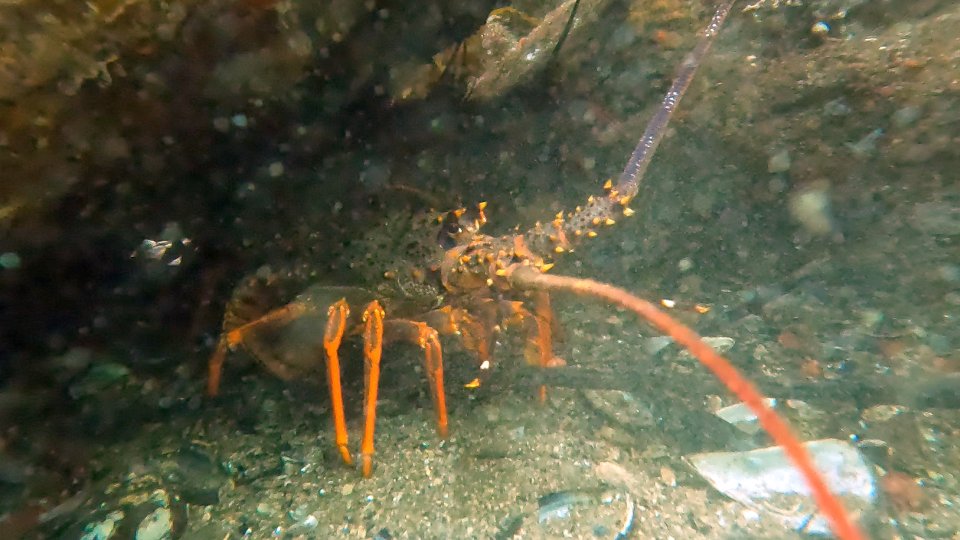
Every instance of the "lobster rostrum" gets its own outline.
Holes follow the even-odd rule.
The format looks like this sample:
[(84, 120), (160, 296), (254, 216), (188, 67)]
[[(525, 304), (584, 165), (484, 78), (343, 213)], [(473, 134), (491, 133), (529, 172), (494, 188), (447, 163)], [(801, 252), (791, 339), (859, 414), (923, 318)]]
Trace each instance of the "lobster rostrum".
[[(455, 335), (480, 358), (482, 368), (489, 365), (493, 331), (504, 326), (519, 325), (526, 336), (524, 355), (528, 362), (545, 367), (564, 364), (552, 353), (550, 293), (562, 291), (598, 299), (631, 311), (685, 348), (756, 414), (760, 425), (782, 449), (805, 478), (816, 501), (838, 538), (849, 540), (865, 537), (828, 487), (810, 456), (785, 422), (766, 403), (753, 384), (690, 329), (650, 303), (621, 288), (589, 279), (549, 274), (554, 257), (572, 250), (580, 241), (597, 236), (599, 230), (635, 213), (628, 205), (638, 192), (640, 183), (680, 101), (735, 2), (723, 0), (694, 48), (678, 68), (675, 79), (616, 182), (607, 180), (603, 194), (589, 198), (584, 205), (524, 232), (493, 237), (482, 233), (485, 202), (472, 213), (464, 209), (452, 211), (437, 220), (436, 246), (426, 257), (435, 261), (424, 269), (413, 267), (387, 273), (392, 295), (356, 287), (311, 286), (280, 308), (255, 317), (243, 316), (242, 301), (229, 306), (224, 318), (224, 331), (209, 362), (207, 394), (218, 394), (223, 363), (229, 351), (243, 345), (273, 374), (285, 380), (311, 376), (321, 363), (313, 349), (316, 328), (323, 327), (322, 346), (331, 401), (336, 444), (343, 462), (352, 466), (340, 379), (339, 350), (343, 338), (359, 334), (363, 339), (364, 371), (364, 423), (360, 454), (362, 475), (371, 476), (381, 356), (384, 344), (401, 340), (421, 347), (439, 435), (446, 438), (448, 431), (440, 335)], [(302, 347), (287, 347), (288, 354), (279, 355), (272, 350), (262, 329), (299, 328), (291, 333), (306, 344)]]

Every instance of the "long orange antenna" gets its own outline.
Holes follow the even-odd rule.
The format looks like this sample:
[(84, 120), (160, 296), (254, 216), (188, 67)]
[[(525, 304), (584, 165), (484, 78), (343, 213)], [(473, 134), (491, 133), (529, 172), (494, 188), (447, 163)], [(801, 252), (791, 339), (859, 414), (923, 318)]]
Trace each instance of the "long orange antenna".
[(630, 310), (685, 348), (756, 415), (761, 426), (784, 451), (788, 457), (801, 472), (813, 493), (815, 501), (827, 519), (834, 533), (842, 540), (865, 540), (865, 536), (852, 520), (837, 497), (831, 492), (822, 476), (816, 468), (809, 454), (783, 419), (765, 404), (762, 396), (751, 382), (744, 377), (730, 362), (706, 344), (696, 332), (669, 316), (651, 303), (615, 286), (588, 279), (544, 274), (531, 266), (517, 265), (509, 273), (509, 283), (519, 288), (542, 290), (561, 290), (584, 296), (595, 297)]

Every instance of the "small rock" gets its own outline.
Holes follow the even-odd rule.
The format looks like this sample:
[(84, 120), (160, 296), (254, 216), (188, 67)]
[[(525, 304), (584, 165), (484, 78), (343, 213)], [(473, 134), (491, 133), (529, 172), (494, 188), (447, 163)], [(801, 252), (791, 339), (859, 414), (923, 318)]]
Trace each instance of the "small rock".
[[(714, 414), (743, 432), (751, 435), (757, 433), (760, 429), (757, 420), (756, 414), (744, 403), (737, 403), (718, 409)], [(770, 398), (764, 398), (765, 405), (771, 408), (777, 408), (777, 400)]]
[(173, 517), (169, 508), (157, 508), (140, 523), (136, 531), (135, 536), (135, 540), (168, 540), (172, 538), (173, 530)]
[(791, 194), (788, 207), (791, 217), (797, 222), (810, 234), (814, 236), (825, 236), (834, 232), (834, 219), (832, 215), (830, 196), (830, 185), (825, 181), (817, 181)]
[(863, 159), (873, 155), (876, 152), (878, 140), (884, 135), (883, 129), (877, 128), (864, 136), (855, 143), (845, 143), (845, 145), (855, 157)]
[(677, 484), (676, 479), (676, 473), (670, 468), (665, 466), (660, 468), (660, 478), (662, 482), (666, 485), (670, 487), (676, 487)]
[(277, 509), (272, 504), (265, 502), (259, 502), (256, 507), (255, 510), (257, 514), (265, 516), (271, 515), (276, 513)]
[(843, 97), (829, 101), (824, 107), (824, 113), (830, 116), (839, 117), (849, 115), (852, 111), (852, 109)]
[[(794, 531), (802, 529), (813, 534), (826, 534), (829, 530), (827, 522), (817, 511), (805, 481), (780, 447), (772, 447), (743, 452), (724, 452), (702, 453), (686, 456), (685, 460), (708, 482), (720, 492), (759, 513), (771, 517)], [(877, 499), (876, 482), (871, 468), (856, 448), (846, 441), (831, 439), (804, 442), (804, 446), (829, 487), (834, 494), (842, 495), (845, 505), (853, 512), (863, 512), (872, 507)]]
[(648, 405), (627, 392), (612, 390), (587, 390), (583, 393), (592, 406), (615, 422), (623, 426), (638, 428), (645, 428), (655, 425), (656, 420)]
[(702, 340), (719, 353), (724, 353), (730, 350), (736, 342), (733, 338), (722, 336), (715, 336), (713, 337), (704, 337)]
[(71, 397), (75, 399), (79, 399), (91, 396), (95, 396), (113, 386), (120, 385), (129, 376), (130, 371), (127, 367), (117, 363), (111, 362), (103, 362), (92, 366), (82, 378), (70, 386), (68, 390)]
[(21, 257), (17, 253), (13, 252), (6, 252), (0, 255), (0, 268), (11, 270), (18, 269), (21, 265)]
[(942, 202), (916, 203), (910, 222), (917, 229), (927, 234), (949, 236), (960, 235), (960, 207)]
[(791, 163), (791, 159), (788, 150), (784, 149), (770, 156), (768, 160), (768, 172), (773, 173), (771, 174), (786, 172), (790, 169)]
[[(734, 346), (735, 342), (733, 338), (722, 336), (706, 336), (701, 339), (718, 353), (723, 354), (730, 350)], [(685, 350), (680, 354), (686, 358), (691, 358), (690, 353)]]
[(892, 120), (894, 127), (901, 128), (907, 127), (916, 122), (921, 117), (922, 113), (919, 107), (913, 106), (906, 106), (899, 109), (893, 114)]
[(598, 478), (602, 481), (612, 486), (628, 489), (639, 484), (635, 476), (620, 465), (612, 462), (601, 462), (595, 466), (594, 471)]
[(895, 405), (876, 405), (864, 411), (861, 416), (861, 419), (868, 424), (880, 423), (885, 422), (900, 414), (909, 411), (906, 407)]
[(80, 540), (98, 540), (111, 538), (117, 527), (117, 523), (124, 519), (124, 513), (120, 511), (110, 512), (102, 521), (87, 524), (83, 529), (83, 533)]
[(651, 356), (655, 356), (656, 355), (673, 342), (673, 339), (667, 336), (656, 336), (644, 340), (643, 345), (644, 352)]

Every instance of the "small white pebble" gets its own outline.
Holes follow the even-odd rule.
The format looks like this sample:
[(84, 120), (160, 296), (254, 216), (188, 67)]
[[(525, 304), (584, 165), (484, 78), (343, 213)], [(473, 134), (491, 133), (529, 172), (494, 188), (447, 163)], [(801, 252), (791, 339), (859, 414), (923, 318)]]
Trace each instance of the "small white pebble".
[(670, 487), (676, 487), (677, 484), (675, 472), (671, 468), (667, 467), (661, 467), (660, 472), (660, 478), (662, 482), (666, 485)]
[(770, 156), (768, 160), (768, 172), (775, 174), (785, 172), (789, 170), (791, 163), (791, 159), (788, 150), (784, 149)]
[(276, 178), (284, 174), (284, 165), (280, 162), (274, 162), (269, 165), (268, 169), (268, 173), (272, 178)]
[(807, 232), (815, 236), (823, 236), (831, 234), (834, 230), (834, 220), (832, 214), (830, 200), (830, 188), (828, 183), (824, 181), (818, 181), (797, 191), (791, 195), (788, 208), (791, 215)]
[(13, 252), (6, 252), (0, 255), (0, 267), (7, 269), (18, 269), (21, 265), (21, 258), (17, 253)]

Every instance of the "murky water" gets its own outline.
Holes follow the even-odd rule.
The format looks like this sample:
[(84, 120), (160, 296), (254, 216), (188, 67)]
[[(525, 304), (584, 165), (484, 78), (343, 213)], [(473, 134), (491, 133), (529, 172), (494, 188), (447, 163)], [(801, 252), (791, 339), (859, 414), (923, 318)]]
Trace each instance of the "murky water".
[[(316, 380), (278, 382), (240, 350), (228, 355), (219, 398), (203, 397), (207, 360), (218, 337), (223, 306), (243, 276), (297, 268), (303, 281), (377, 288), (376, 276), (428, 251), (408, 240), (443, 209), (485, 201), (491, 235), (526, 229), (601, 194), (604, 180), (617, 175), (713, 7), (696, 1), (583, 1), (562, 49), (552, 54), (574, 2), (520, 2), (487, 18), (495, 6), (405, 8), (399, 5), (215, 2), (202, 7), (99, 6), (98, 15), (51, 10), (56, 21), (79, 21), (44, 58), (60, 75), (29, 61), (26, 33), (10, 34), (22, 75), (6, 94), (0, 132), (7, 169), (0, 262), (4, 300), (0, 414), (0, 530), (26, 537), (127, 538), (138, 529), (147, 538), (614, 538), (631, 515), (634, 538), (784, 538), (798, 535), (770, 505), (750, 507), (721, 494), (688, 464), (694, 453), (746, 451), (771, 445), (765, 434), (739, 430), (713, 413), (737, 401), (696, 361), (623, 311), (581, 298), (554, 295), (556, 353), (568, 365), (545, 372), (525, 365), (521, 331), (503, 332), (480, 388), (464, 388), (481, 373), (475, 356), (454, 339), (443, 338), (451, 436), (440, 441), (418, 348), (398, 343), (385, 348), (372, 479), (338, 461), (319, 349)], [(877, 492), (861, 515), (869, 537), (949, 537), (958, 525), (958, 353), (960, 194), (955, 175), (960, 121), (960, 9), (951, 2), (770, 1), (737, 5), (681, 105), (631, 207), (636, 211), (561, 258), (550, 272), (610, 282), (649, 299), (676, 301), (672, 313), (711, 341), (771, 399), (804, 440), (842, 439), (863, 456)], [(363, 387), (360, 340), (350, 338), (343, 350), (347, 426), (353, 451), (360, 446)], [(39, 37), (63, 26), (26, 15), (27, 1), (0, 8), (36, 26)], [(470, 88), (470, 82), (493, 72), (499, 85)], [(93, 70), (66, 62), (84, 52)], [(425, 67), (441, 52), (446, 71)], [(805, 521), (812, 507), (802, 505), (791, 517)]]

